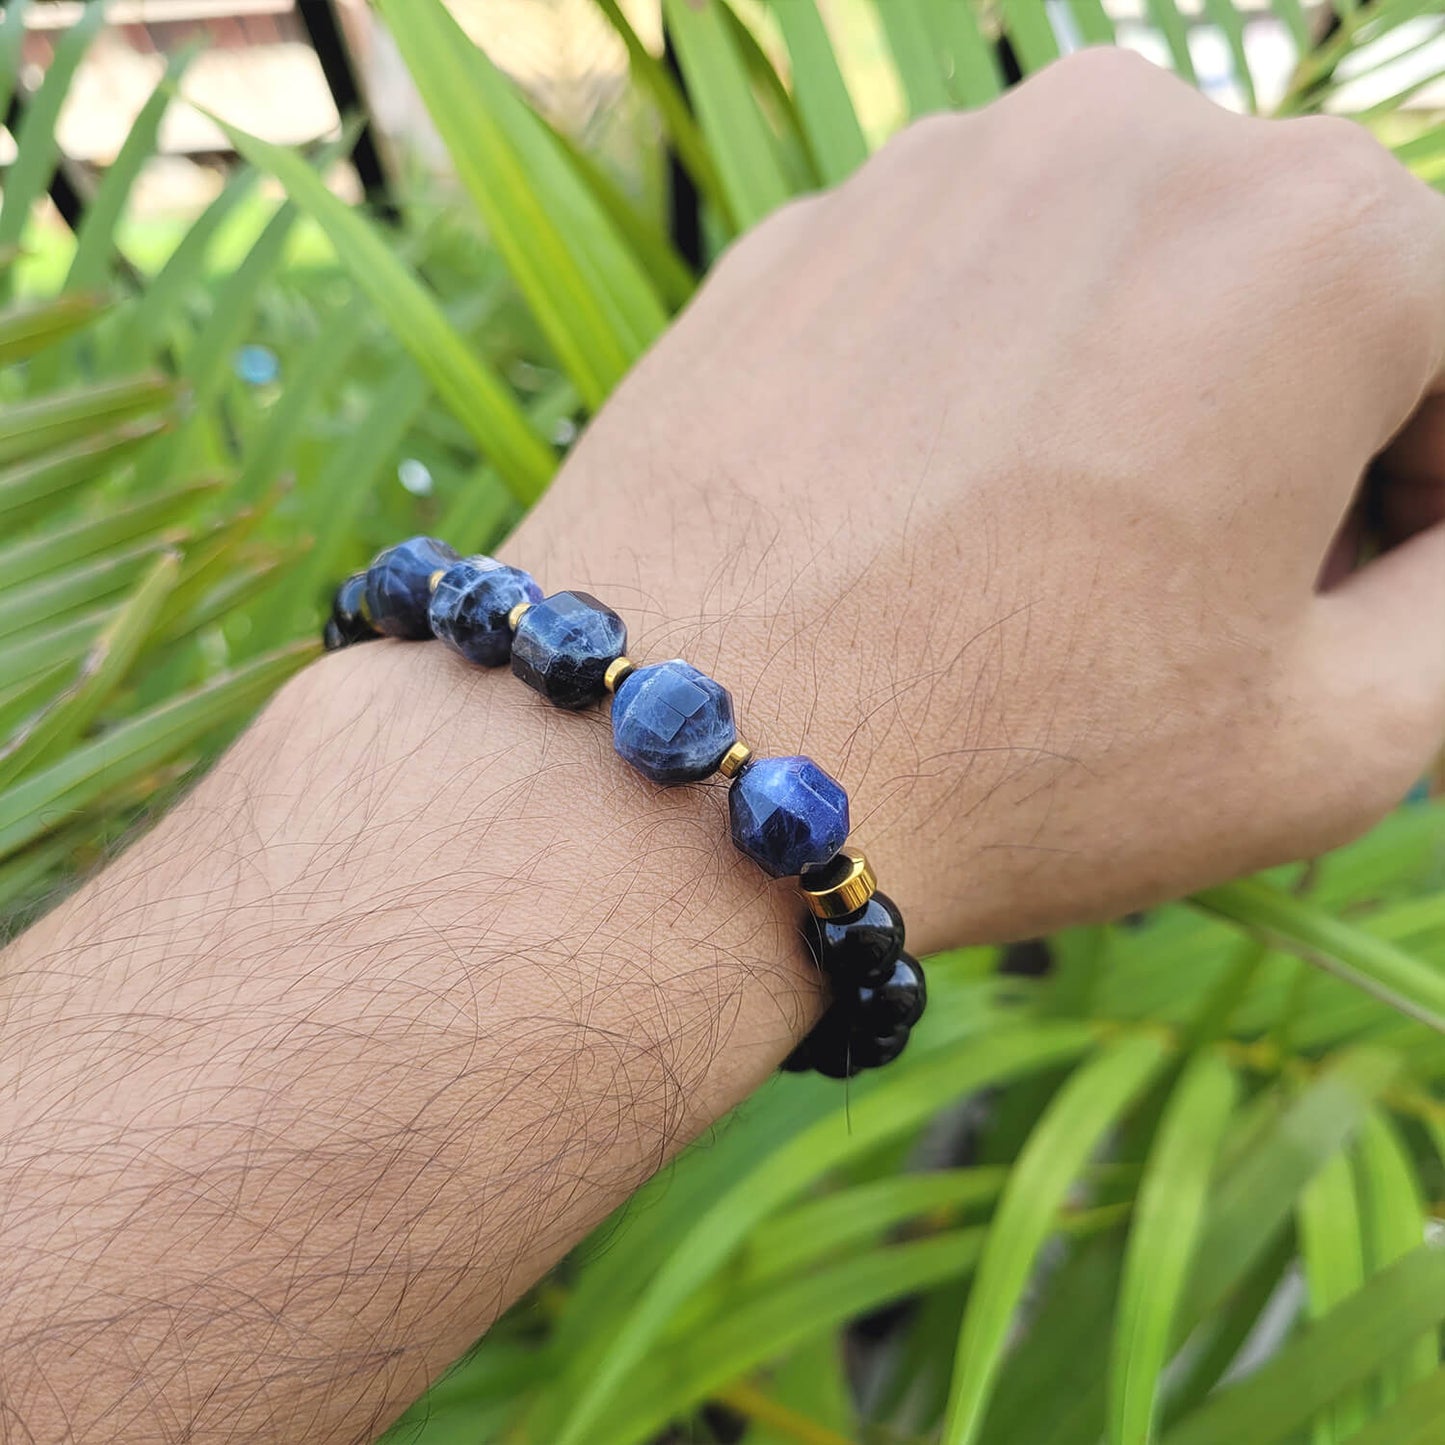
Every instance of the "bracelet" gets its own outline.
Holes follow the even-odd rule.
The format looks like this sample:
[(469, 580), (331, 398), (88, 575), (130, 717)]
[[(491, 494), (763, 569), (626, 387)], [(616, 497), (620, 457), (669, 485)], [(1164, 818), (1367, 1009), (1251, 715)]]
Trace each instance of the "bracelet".
[(654, 782), (667, 784), (700, 780), (716, 772), (727, 778), (733, 844), (774, 877), (793, 876), (808, 910), (804, 930), (813, 958), (825, 977), (830, 1001), (822, 1019), (781, 1065), (787, 1071), (813, 1070), (836, 1079), (890, 1062), (902, 1052), (927, 1000), (923, 969), (904, 949), (904, 921), (896, 905), (881, 892), (864, 853), (848, 846), (849, 812), (846, 791), (809, 757), (758, 758), (737, 736), (730, 692), (680, 658), (638, 667), (626, 654), (627, 626), (618, 614), (584, 591), (565, 591), (547, 597), (529, 574), (484, 556), (463, 557), (442, 541), (418, 536), (381, 552), (366, 571), (353, 574), (337, 589), (322, 639), (328, 652), (382, 635), (419, 641), (434, 636), (471, 663), (492, 667), (511, 661), (512, 672), (558, 707), (578, 711), (612, 694), (611, 722), (616, 752)]

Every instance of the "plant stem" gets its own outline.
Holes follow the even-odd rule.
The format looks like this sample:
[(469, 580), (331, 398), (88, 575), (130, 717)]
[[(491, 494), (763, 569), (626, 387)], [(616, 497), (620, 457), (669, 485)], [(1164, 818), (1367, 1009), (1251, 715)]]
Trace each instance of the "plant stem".
[(714, 1399), (743, 1415), (802, 1445), (855, 1445), (852, 1441), (809, 1417), (775, 1400), (745, 1380), (738, 1380), (713, 1392)]

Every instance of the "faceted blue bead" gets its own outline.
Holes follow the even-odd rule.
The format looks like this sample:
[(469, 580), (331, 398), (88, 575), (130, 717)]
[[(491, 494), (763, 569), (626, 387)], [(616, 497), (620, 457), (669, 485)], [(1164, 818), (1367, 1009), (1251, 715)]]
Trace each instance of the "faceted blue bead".
[(539, 603), (545, 594), (528, 573), (481, 555), (460, 559), (444, 572), (431, 596), (429, 614), (431, 629), (435, 636), (469, 661), (484, 666), (498, 666), (510, 657), (512, 636), (507, 616), (519, 602)]
[(459, 559), (459, 554), (446, 543), (427, 537), (414, 537), (378, 554), (367, 571), (366, 600), (372, 624), (378, 632), (394, 637), (421, 640), (432, 636), (428, 616), (430, 597), (429, 579), (433, 572), (446, 568)]
[(840, 784), (807, 757), (764, 758), (751, 762), (733, 781), (728, 798), (734, 844), (773, 876), (791, 876), (828, 861), (846, 842), (849, 830), (848, 797)]
[(615, 748), (620, 756), (656, 782), (668, 783), (698, 780), (713, 773), (736, 737), (731, 698), (724, 687), (679, 658), (633, 670), (616, 689), (611, 715)]
[(530, 607), (522, 616), (512, 638), (512, 668), (515, 675), (560, 707), (576, 710), (600, 700), (605, 690), (603, 680), (608, 664), (626, 651), (626, 627), (619, 615), (585, 592), (567, 591), (552, 595)]

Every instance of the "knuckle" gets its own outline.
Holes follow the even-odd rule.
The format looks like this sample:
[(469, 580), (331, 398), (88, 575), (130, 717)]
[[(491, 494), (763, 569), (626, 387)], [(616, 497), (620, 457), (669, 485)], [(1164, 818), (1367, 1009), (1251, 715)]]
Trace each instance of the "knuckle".
[(935, 112), (915, 120), (892, 136), (856, 173), (865, 182), (888, 177), (898, 172), (946, 165), (965, 143), (975, 119), (966, 112)]
[(1049, 66), (1007, 96), (994, 110), (1000, 117), (1011, 116), (1030, 144), (1023, 150), (1022, 168), (1035, 178), (1077, 176), (1114, 189), (1155, 187), (1168, 182), (1182, 166), (1194, 171), (1217, 154), (1226, 126), (1240, 123), (1180, 79), (1132, 51), (1110, 47), (1081, 50)]
[(776, 242), (788, 242), (810, 231), (821, 213), (829, 205), (829, 197), (826, 192), (813, 191), (793, 196), (770, 213), (750, 235), (770, 237)]
[(1016, 91), (1020, 101), (1060, 109), (1070, 120), (1111, 124), (1121, 117), (1144, 112), (1157, 124), (1159, 107), (1174, 101), (1194, 105), (1202, 103), (1197, 91), (1136, 52), (1119, 47), (1101, 46), (1079, 50), (1045, 68)]
[(1295, 212), (1309, 226), (1326, 228), (1342, 245), (1354, 240), (1372, 245), (1397, 234), (1410, 197), (1407, 173), (1364, 127), (1341, 117), (1317, 116), (1284, 123), (1281, 129), (1288, 134), (1283, 160), (1291, 180), (1290, 197)]
[(1038, 73), (1037, 90), (1077, 89), (1110, 96), (1135, 88), (1151, 88), (1154, 80), (1163, 76), (1159, 68), (1135, 51), (1115, 46), (1093, 46), (1076, 51)]
[(1278, 124), (1286, 142), (1275, 158), (1283, 173), (1282, 200), (1283, 235), (1291, 242), (1318, 302), (1346, 319), (1370, 350), (1375, 376), (1408, 379), (1428, 375), (1436, 365), (1432, 318), (1438, 309), (1440, 225), (1431, 205), (1433, 198), (1363, 126), (1341, 117), (1324, 116)]
[(917, 119), (891, 137), (835, 192), (844, 204), (871, 215), (886, 209), (901, 214), (911, 214), (929, 204), (927, 199), (956, 194), (980, 159), (979, 142), (983, 120), (977, 112), (936, 112)]
[(1296, 734), (1287, 757), (1277, 760), (1276, 778), (1286, 780), (1289, 791), (1276, 819), (1283, 835), (1274, 850), (1278, 859), (1318, 856), (1344, 844), (1371, 828), (1394, 802), (1380, 802), (1380, 791), (1373, 778), (1365, 775), (1356, 740), (1325, 719), (1313, 718), (1305, 729)]
[(811, 234), (820, 212), (828, 203), (827, 193), (810, 193), (789, 199), (728, 247), (712, 267), (706, 284), (711, 287), (718, 283), (729, 284), (741, 278), (754, 276)]

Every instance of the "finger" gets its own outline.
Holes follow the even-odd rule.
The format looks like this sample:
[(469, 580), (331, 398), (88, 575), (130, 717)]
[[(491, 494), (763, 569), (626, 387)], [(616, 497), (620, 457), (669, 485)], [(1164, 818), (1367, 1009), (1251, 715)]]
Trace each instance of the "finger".
[(1368, 535), (1367, 510), (1358, 497), (1339, 527), (1327, 553), (1316, 583), (1316, 591), (1329, 591), (1340, 585), (1357, 569)]
[(1378, 771), (1385, 787), (1402, 793), (1431, 760), (1445, 736), (1445, 527), (1445, 523), (1423, 531), (1376, 559), (1317, 602), (1326, 652), (1324, 667), (1346, 731), (1352, 733), (1350, 752)]

